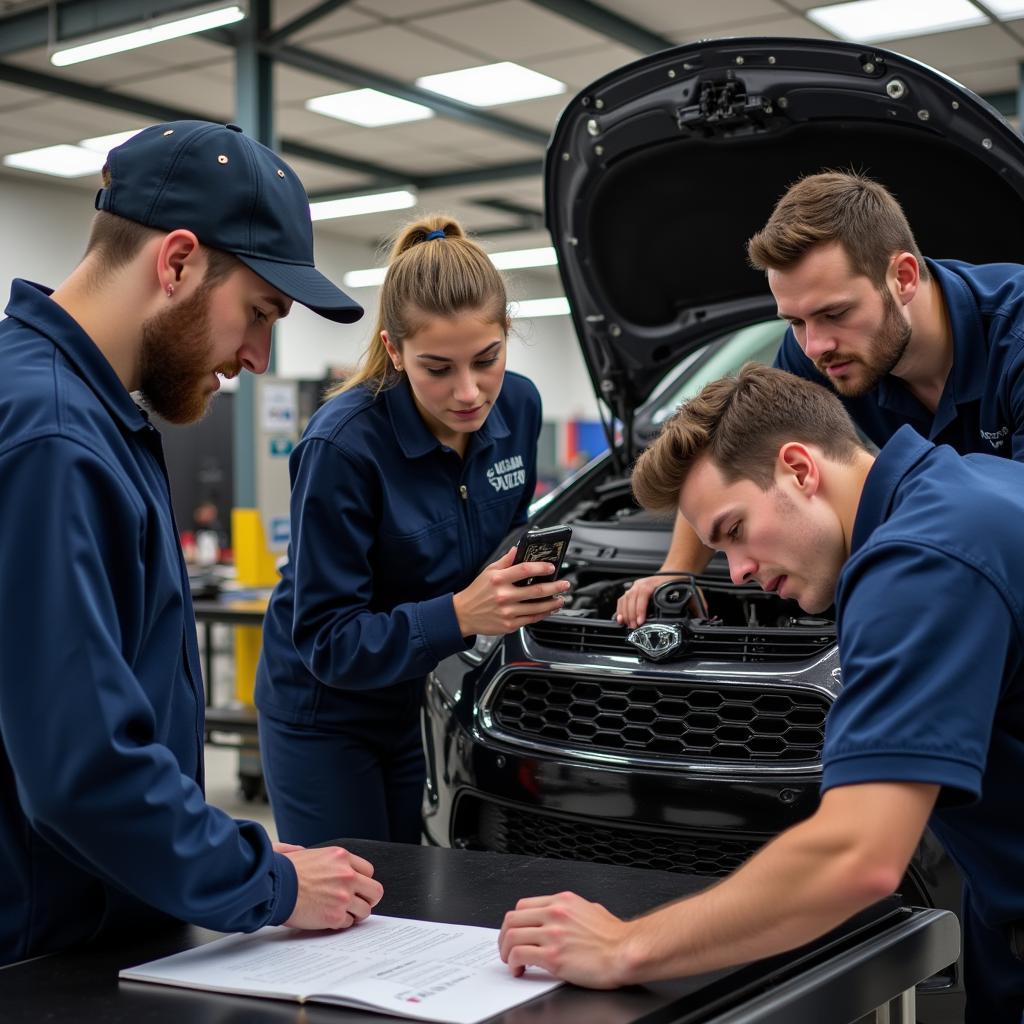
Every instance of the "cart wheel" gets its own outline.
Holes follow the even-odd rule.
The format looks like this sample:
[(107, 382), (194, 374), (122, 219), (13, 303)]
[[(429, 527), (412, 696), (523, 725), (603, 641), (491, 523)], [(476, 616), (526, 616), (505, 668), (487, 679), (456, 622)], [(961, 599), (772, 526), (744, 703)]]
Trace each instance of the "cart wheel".
[(239, 784), (242, 796), (247, 801), (254, 801), (265, 795), (262, 775), (239, 774)]

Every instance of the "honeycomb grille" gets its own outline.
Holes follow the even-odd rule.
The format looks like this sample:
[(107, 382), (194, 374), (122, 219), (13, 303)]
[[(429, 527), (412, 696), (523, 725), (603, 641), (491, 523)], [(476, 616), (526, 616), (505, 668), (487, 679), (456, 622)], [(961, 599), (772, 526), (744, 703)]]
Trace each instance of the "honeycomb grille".
[(730, 838), (661, 832), (581, 821), (486, 801), (466, 798), (461, 801), (456, 819), (455, 845), (497, 852), (604, 863), (719, 877), (728, 874), (750, 857), (762, 844), (763, 840)]
[[(833, 629), (814, 630), (790, 628), (764, 628), (700, 627), (689, 624), (684, 634), (686, 642), (669, 660), (697, 659), (754, 662), (804, 660), (826, 651), (837, 643)], [(611, 622), (556, 615), (526, 627), (527, 633), (539, 644), (551, 649), (582, 654), (611, 654), (639, 656), (637, 649), (626, 641), (629, 629)]]
[(692, 684), (675, 681), (654, 682), (542, 672), (515, 672), (504, 678), (492, 702), (492, 719), (504, 734), (581, 751), (612, 752), (667, 760), (704, 761), (814, 763), (820, 759), (829, 699), (815, 692), (777, 686), (766, 690), (716, 684)]

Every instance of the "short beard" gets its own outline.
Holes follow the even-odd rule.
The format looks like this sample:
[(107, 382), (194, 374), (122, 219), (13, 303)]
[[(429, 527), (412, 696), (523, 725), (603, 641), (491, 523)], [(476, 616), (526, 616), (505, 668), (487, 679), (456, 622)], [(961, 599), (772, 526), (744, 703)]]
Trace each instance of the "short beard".
[(825, 368), (830, 364), (847, 360), (860, 363), (865, 372), (863, 378), (855, 381), (829, 378), (833, 387), (840, 395), (850, 398), (861, 397), (874, 389), (882, 379), (890, 374), (900, 362), (911, 339), (912, 329), (900, 314), (899, 307), (888, 288), (883, 285), (881, 291), (883, 302), (883, 319), (865, 357), (852, 357), (841, 353), (829, 352), (826, 359), (815, 364), (823, 375), (828, 376)]
[(140, 391), (148, 407), (168, 422), (176, 424), (192, 423), (202, 418), (207, 410), (210, 398), (201, 383), (214, 369), (210, 366), (211, 350), (209, 302), (212, 286), (204, 282), (191, 297), (171, 306), (143, 323), (140, 356)]

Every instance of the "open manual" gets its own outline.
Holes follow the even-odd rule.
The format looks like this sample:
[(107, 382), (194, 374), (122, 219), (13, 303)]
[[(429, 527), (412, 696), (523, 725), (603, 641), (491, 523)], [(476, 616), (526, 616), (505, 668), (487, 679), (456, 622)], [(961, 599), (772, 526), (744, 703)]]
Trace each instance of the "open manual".
[(496, 929), (418, 921), (372, 915), (356, 926), (341, 932), (304, 932), (282, 927), (268, 927), (250, 935), (234, 935), (121, 972), (119, 978), (220, 992), (307, 1002), (330, 1003), (422, 1020), (455, 1024), (474, 1024), (547, 992), (562, 983), (536, 968), (516, 979), (498, 956)]

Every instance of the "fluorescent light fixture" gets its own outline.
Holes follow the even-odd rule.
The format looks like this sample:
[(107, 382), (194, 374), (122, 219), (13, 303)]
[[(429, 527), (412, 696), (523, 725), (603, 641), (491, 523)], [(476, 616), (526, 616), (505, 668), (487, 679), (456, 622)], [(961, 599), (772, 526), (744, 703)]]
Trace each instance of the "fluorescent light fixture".
[[(556, 265), (557, 261), (554, 247), (542, 247), (532, 249), (514, 250), (492, 253), (490, 257), (495, 266), (502, 270)], [(343, 285), (352, 288), (379, 286), (383, 283), (387, 268), (382, 267), (349, 271), (343, 277)]]
[(985, 4), (986, 8), (998, 17), (1003, 18), (1010, 19), (1024, 16), (1024, 0), (985, 0)]
[(969, 0), (854, 0), (856, 1), (813, 8), (806, 12), (808, 18), (823, 28), (842, 38), (863, 42), (890, 40), (976, 26), (989, 23), (990, 19)]
[(343, 286), (350, 288), (376, 287), (382, 284), (386, 275), (387, 267), (379, 267), (349, 271), (343, 275)]
[(310, 208), (311, 217), (313, 221), (353, 216), (409, 208), (416, 204), (416, 195), (406, 190), (347, 197), (311, 203)]
[(416, 81), (417, 86), (477, 107), (486, 107), (564, 93), (567, 85), (555, 79), (511, 62), (501, 62), (493, 64), (469, 68), (457, 71), (420, 77)]
[(62, 144), (3, 156), (3, 164), (9, 167), (68, 178), (98, 173), (105, 164), (105, 154), (100, 154), (78, 146), (66, 144)]
[(434, 116), (434, 111), (427, 106), (409, 101), (375, 89), (365, 88), (315, 97), (307, 100), (304, 105), (308, 110), (365, 127), (377, 127), (427, 119)]
[(554, 247), (542, 247), (533, 249), (513, 250), (493, 253), (489, 256), (496, 267), (503, 270), (557, 265), (557, 260)]
[(105, 156), (114, 148), (122, 144), (137, 134), (143, 129), (134, 129), (132, 130), (81, 140), (78, 145), (88, 150)]
[(245, 18), (245, 11), (237, 5), (231, 5), (156, 24), (133, 31), (110, 37), (102, 38), (56, 51), (50, 56), (51, 64), (62, 67), (97, 58), (142, 47), (234, 23)]
[(512, 304), (511, 314), (513, 318), (518, 319), (536, 318), (550, 316), (568, 315), (571, 311), (566, 296), (546, 298), (520, 301)]

